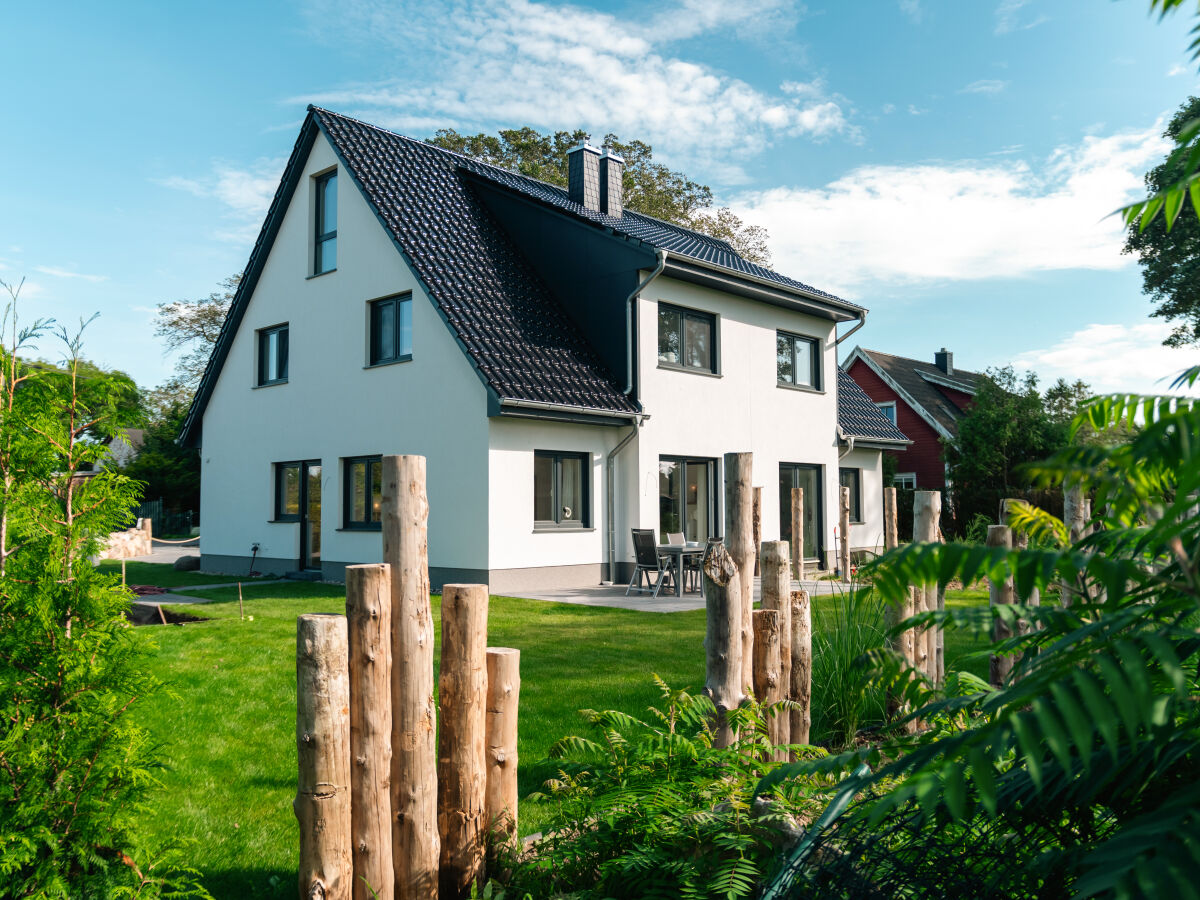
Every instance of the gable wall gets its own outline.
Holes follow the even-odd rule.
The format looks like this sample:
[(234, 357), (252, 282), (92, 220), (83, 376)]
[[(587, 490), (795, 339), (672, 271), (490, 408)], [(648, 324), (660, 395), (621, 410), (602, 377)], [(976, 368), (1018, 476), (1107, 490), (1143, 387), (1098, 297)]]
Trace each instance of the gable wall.
[[(228, 570), (259, 542), (259, 571), (294, 570), (299, 554), (299, 525), (271, 522), (274, 504), (273, 463), (316, 458), (323, 462), (322, 540), (327, 573), (337, 574), (340, 564), (380, 561), (382, 548), (380, 532), (342, 531), (342, 458), (358, 455), (412, 453), (427, 455), (430, 508), (430, 565), (447, 570), (481, 570), (487, 567), (487, 428), (485, 387), (345, 169), (338, 169), (338, 270), (310, 279), (311, 176), (334, 165), (337, 157), (323, 135), (318, 135), (204, 416), (202, 438), (202, 553), (207, 567)], [(413, 292), (413, 360), (367, 369), (367, 301), (403, 291)], [(281, 385), (255, 388), (256, 329), (289, 322), (290, 340), (289, 382)]]
[(897, 473), (914, 472), (916, 476), (918, 490), (937, 490), (945, 487), (945, 471), (939, 434), (863, 361), (857, 359), (847, 371), (874, 402), (894, 401), (897, 405), (897, 426), (913, 443), (904, 451), (885, 451), (894, 455), (897, 460)]

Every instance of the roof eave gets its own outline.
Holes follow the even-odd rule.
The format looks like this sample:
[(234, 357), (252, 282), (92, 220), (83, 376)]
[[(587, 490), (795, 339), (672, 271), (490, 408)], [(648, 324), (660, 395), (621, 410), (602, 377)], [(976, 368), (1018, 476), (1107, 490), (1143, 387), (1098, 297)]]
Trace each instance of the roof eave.
[(676, 252), (670, 252), (665, 275), (735, 293), (838, 322), (857, 321), (868, 311), (864, 308), (815, 293), (806, 292), (693, 257), (682, 257)]

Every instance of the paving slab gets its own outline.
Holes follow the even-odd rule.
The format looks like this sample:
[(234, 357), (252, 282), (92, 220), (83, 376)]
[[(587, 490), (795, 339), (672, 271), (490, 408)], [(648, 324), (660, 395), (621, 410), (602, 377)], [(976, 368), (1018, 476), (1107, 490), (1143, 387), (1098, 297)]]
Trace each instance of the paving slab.
[[(534, 591), (513, 592), (511, 596), (529, 599), (578, 605), (624, 609), (652, 613), (667, 613), (689, 611), (705, 608), (705, 601), (700, 593), (685, 593), (681, 598), (665, 591), (655, 598), (648, 594), (631, 593), (625, 597), (625, 585), (597, 585), (572, 588), (557, 588)], [(836, 593), (844, 588), (838, 581), (793, 581), (792, 589), (807, 589), (811, 595)], [(754, 600), (757, 604), (761, 599), (761, 580), (756, 577), (754, 584)]]

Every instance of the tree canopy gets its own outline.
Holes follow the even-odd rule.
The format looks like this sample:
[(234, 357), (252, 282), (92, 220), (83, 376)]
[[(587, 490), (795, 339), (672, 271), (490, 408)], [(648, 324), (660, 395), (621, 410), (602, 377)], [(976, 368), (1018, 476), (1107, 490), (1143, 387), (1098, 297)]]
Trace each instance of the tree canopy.
[[(1200, 343), (1200, 220), (1195, 216), (1185, 215), (1178, 217), (1169, 231), (1167, 217), (1155, 217), (1143, 228), (1140, 220), (1130, 221), (1124, 251), (1137, 256), (1142, 267), (1144, 291), (1156, 306), (1151, 315), (1162, 318), (1173, 324), (1174, 328), (1164, 343), (1173, 347)], [(1145, 179), (1148, 192), (1153, 195), (1165, 190), (1185, 176), (1187, 169), (1187, 160), (1173, 152), (1166, 160), (1148, 172)], [(1173, 116), (1163, 135), (1174, 142), (1179, 141), (1187, 125), (1200, 117), (1200, 98), (1190, 97)]]
[[(767, 231), (763, 227), (746, 224), (728, 208), (713, 209), (712, 189), (654, 160), (652, 146), (640, 140), (622, 141), (616, 134), (607, 134), (602, 142), (625, 159), (623, 183), (625, 206), (634, 211), (693, 229), (728, 242), (746, 259), (764, 265), (770, 265)], [(560, 187), (567, 186), (567, 151), (580, 139), (588, 136), (584, 130), (562, 131), (546, 134), (527, 127), (500, 130), (497, 135), (484, 134), (463, 135), (452, 129), (441, 129), (427, 142)]]
[(158, 398), (157, 405), (165, 408), (174, 400), (189, 401), (197, 388), (242, 277), (240, 273), (221, 281), (219, 290), (199, 299), (170, 301), (158, 304), (155, 334), (165, 340), (168, 351), (185, 351), (177, 364), (176, 374), (156, 390), (167, 393), (167, 398)]

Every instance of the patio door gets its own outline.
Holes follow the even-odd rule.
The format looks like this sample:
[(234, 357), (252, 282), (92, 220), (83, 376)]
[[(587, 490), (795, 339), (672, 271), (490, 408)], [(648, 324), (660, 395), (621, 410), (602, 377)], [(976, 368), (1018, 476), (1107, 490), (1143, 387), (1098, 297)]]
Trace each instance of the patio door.
[(321, 480), (322, 468), (319, 460), (301, 463), (301, 471), (300, 564), (301, 570), (321, 570)]
[(660, 539), (665, 540), (669, 533), (683, 532), (688, 541), (703, 541), (716, 534), (714, 488), (715, 461), (711, 459), (664, 456), (659, 461)]
[(791, 492), (793, 488), (802, 488), (804, 492), (803, 527), (803, 553), (806, 563), (816, 563), (819, 567), (824, 565), (822, 522), (823, 524), (822, 467), (818, 465), (781, 463), (779, 482), (781, 539), (790, 543), (792, 538), (791, 517)]

